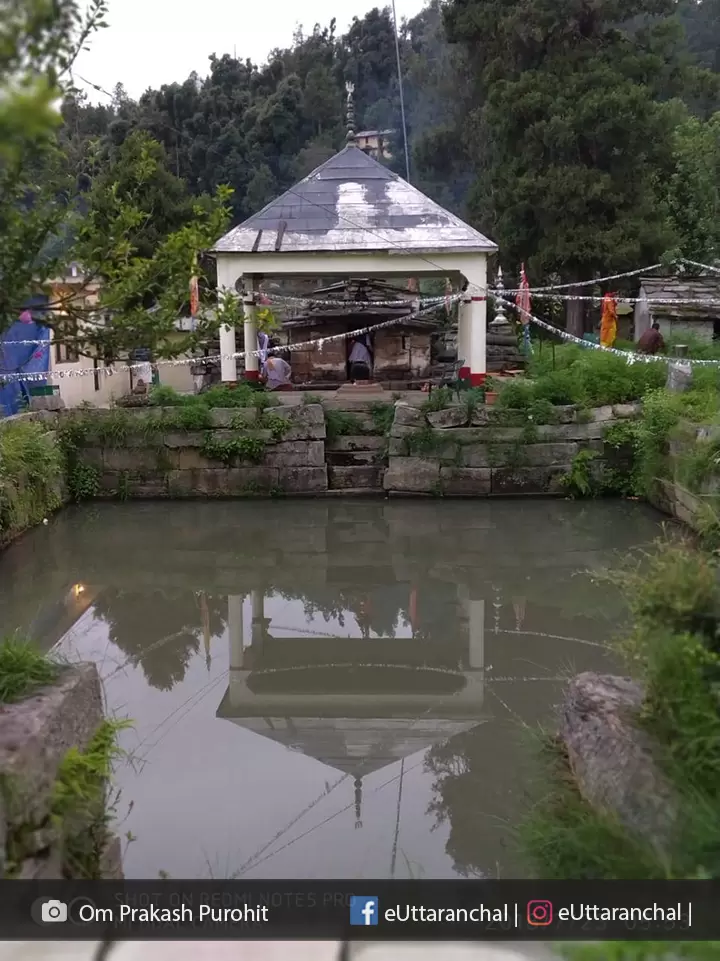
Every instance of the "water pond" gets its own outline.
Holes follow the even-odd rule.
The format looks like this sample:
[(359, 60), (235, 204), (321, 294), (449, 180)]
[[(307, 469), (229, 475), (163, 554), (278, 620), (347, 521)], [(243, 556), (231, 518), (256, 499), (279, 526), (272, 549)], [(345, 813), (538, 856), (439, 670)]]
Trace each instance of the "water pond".
[(94, 660), (103, 676), (109, 711), (134, 722), (121, 738), (128, 759), (117, 770), (119, 830), (134, 837), (125, 854), (125, 873), (130, 878), (181, 877), (306, 878), (524, 876), (513, 830), (528, 802), (528, 730), (550, 721), (565, 677), (574, 671), (614, 669), (605, 644), (619, 629), (625, 612), (617, 592), (583, 573), (614, 565), (619, 553), (649, 544), (660, 532), (662, 517), (637, 503), (541, 501), (327, 500), (125, 504), (72, 508), (22, 539), (0, 556), (0, 598), (4, 631), (21, 630), (72, 660)]

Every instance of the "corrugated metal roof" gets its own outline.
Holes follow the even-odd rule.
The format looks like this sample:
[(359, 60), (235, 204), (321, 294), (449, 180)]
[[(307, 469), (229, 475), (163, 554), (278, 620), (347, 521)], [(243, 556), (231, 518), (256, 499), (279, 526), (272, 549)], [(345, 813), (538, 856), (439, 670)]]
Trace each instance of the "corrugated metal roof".
[(411, 253), (423, 251), (493, 251), (498, 249), (493, 242), (430, 199), (354, 145), (348, 145), (295, 186), (220, 239), (213, 252), (263, 253), (336, 252), (360, 252), (386, 250)]

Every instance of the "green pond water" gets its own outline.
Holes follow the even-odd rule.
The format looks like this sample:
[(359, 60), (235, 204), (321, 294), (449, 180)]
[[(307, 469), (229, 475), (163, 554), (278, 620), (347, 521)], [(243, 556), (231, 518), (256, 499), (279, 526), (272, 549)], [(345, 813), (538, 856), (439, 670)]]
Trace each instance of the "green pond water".
[(617, 563), (618, 554), (649, 544), (660, 533), (663, 517), (639, 504), (619, 502), (511, 501), (259, 501), (104, 505), (69, 509), (0, 554), (0, 605), (5, 633), (19, 629), (72, 661), (93, 660), (103, 677), (109, 713), (134, 721), (121, 739), (128, 758), (117, 770), (119, 832), (135, 836), (124, 857), (127, 877), (304, 878), (523, 876), (525, 869), (513, 832), (529, 801), (528, 729), (550, 722), (568, 673), (616, 668), (605, 646), (621, 627), (625, 611), (617, 592), (586, 574)]

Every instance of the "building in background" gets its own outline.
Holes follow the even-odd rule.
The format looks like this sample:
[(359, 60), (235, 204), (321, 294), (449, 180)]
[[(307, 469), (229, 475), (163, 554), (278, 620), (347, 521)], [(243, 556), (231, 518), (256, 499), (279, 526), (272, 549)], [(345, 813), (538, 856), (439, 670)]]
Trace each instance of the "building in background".
[(689, 337), (707, 341), (720, 338), (720, 276), (703, 275), (696, 278), (670, 277), (651, 277), (641, 278), (639, 300), (634, 309), (634, 338), (635, 342), (655, 322), (660, 323), (660, 331), (665, 339), (683, 337)]
[(391, 159), (392, 155), (390, 148), (391, 139), (394, 134), (394, 130), (367, 130), (359, 132), (355, 136), (356, 144), (361, 150), (379, 161)]

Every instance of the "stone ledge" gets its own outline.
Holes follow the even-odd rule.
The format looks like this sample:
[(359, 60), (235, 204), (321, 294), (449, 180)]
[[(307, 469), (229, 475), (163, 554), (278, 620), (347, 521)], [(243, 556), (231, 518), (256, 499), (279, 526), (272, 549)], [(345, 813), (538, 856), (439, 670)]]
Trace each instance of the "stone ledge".
[(579, 791), (591, 806), (598, 810), (611, 812), (629, 832), (657, 846), (668, 836), (676, 817), (676, 806), (671, 786), (659, 769), (651, 740), (639, 726), (637, 718), (643, 703), (643, 689), (628, 678), (584, 672), (571, 680), (561, 709), (559, 735), (567, 753), (569, 763)]
[[(54, 787), (62, 761), (71, 747), (84, 751), (104, 719), (101, 684), (96, 665), (84, 664), (63, 668), (57, 682), (16, 703), (0, 707), (0, 828), (1, 858), (0, 873), (4, 873), (6, 839), (9, 832), (19, 830), (32, 837), (28, 851), (29, 863), (23, 867), (25, 877), (59, 877), (60, 862), (52, 847), (58, 842), (54, 826), (48, 824)], [(49, 858), (44, 855), (49, 851), (54, 856)]]

